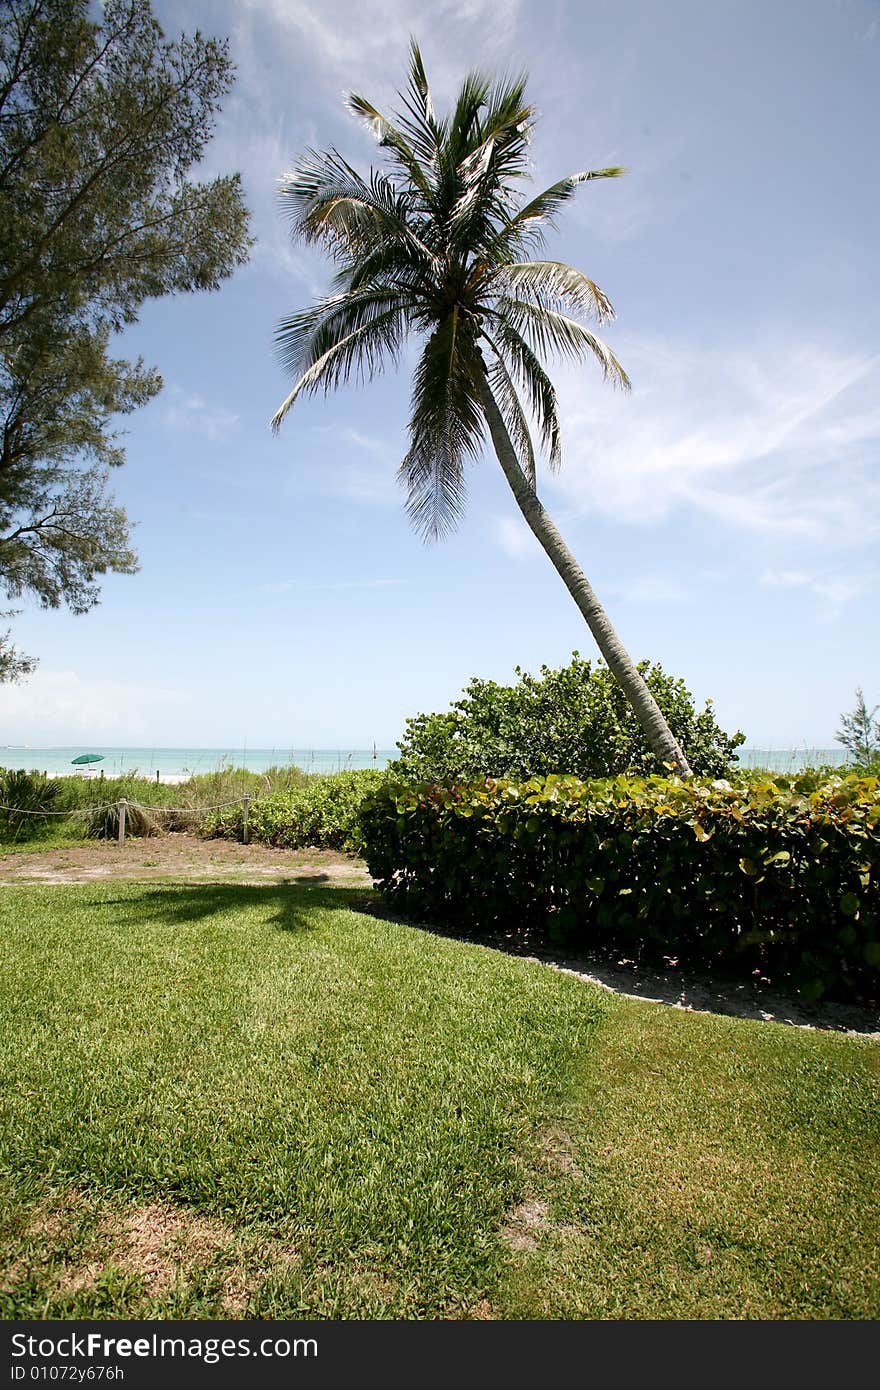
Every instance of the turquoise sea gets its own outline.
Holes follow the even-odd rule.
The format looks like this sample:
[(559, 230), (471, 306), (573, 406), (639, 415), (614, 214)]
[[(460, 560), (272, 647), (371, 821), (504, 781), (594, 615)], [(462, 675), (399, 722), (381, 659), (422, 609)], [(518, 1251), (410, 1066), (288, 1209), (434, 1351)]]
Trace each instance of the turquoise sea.
[(765, 768), (779, 772), (794, 772), (803, 768), (829, 765), (838, 766), (843, 765), (847, 760), (847, 752), (840, 747), (834, 748), (809, 748), (805, 746), (792, 749), (761, 749), (744, 746), (737, 750), (739, 766), (750, 768)]
[[(34, 769), (47, 772), (51, 776), (82, 773), (97, 777), (102, 770), (106, 777), (137, 773), (142, 776), (179, 777), (216, 771), (225, 767), (245, 767), (257, 773), (273, 766), (294, 764), (312, 774), (373, 767), (383, 768), (398, 754), (396, 749), (339, 749), (245, 748), (232, 746), (213, 748), (160, 748), (112, 747), (107, 745), (83, 743), (68, 747), (22, 747), (0, 746), (0, 767)], [(85, 767), (73, 765), (73, 759), (85, 753), (100, 754), (102, 759)]]
[[(382, 768), (397, 755), (397, 749), (318, 749), (217, 747), (213, 748), (152, 748), (118, 747), (85, 743), (68, 747), (0, 747), (0, 767), (36, 769), (54, 776), (84, 771), (71, 763), (73, 759), (84, 753), (101, 754), (101, 761), (89, 765), (87, 775), (98, 776), (102, 769), (106, 777), (136, 773), (150, 777), (178, 777), (209, 772), (232, 766), (243, 767), (258, 772), (275, 765), (295, 764), (307, 772), (324, 773), (373, 767)], [(809, 765), (842, 764), (847, 757), (843, 749), (801, 747), (786, 749), (761, 749), (744, 747), (739, 750), (739, 765), (791, 772)]]

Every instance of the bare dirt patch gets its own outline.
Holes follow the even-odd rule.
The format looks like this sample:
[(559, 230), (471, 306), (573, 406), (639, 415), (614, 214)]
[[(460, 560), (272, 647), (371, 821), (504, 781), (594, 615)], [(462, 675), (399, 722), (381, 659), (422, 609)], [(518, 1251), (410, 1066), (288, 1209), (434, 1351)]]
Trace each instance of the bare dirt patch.
[(570, 1134), (561, 1125), (554, 1125), (544, 1130), (539, 1136), (539, 1149), (541, 1157), (550, 1169), (573, 1178), (581, 1176), (581, 1171), (575, 1156), (575, 1144)]
[(95, 1283), (103, 1268), (110, 1262), (126, 1274), (140, 1279), (149, 1294), (160, 1294), (166, 1291), (180, 1278), (208, 1265), (231, 1244), (234, 1235), (219, 1222), (158, 1203), (138, 1208), (120, 1218), (105, 1218), (100, 1225), (98, 1258), (79, 1269), (66, 1271), (60, 1282), (60, 1291), (70, 1294)]
[[(34, 1261), (39, 1264), (52, 1249), (65, 1244), (82, 1209), (81, 1199), (76, 1190), (59, 1197), (42, 1202), (36, 1206), (24, 1234), (24, 1242), (34, 1253)], [(8, 1260), (0, 1273), (0, 1292), (9, 1293), (29, 1275), (32, 1261), (22, 1255)]]
[(491, 1320), (497, 1318), (488, 1300), (482, 1298), (474, 1307), (471, 1315), (474, 1320)]
[(501, 1231), (501, 1236), (508, 1248), (514, 1251), (531, 1251), (536, 1249), (540, 1237), (548, 1227), (549, 1206), (545, 1200), (534, 1196), (526, 1199), (510, 1212)]
[(38, 1211), (28, 1229), (28, 1236), (35, 1240), (50, 1242), (57, 1241), (67, 1232), (74, 1212), (75, 1199), (71, 1198), (69, 1202), (45, 1208)]
[[(162, 1297), (175, 1287), (208, 1277), (217, 1286), (224, 1316), (243, 1317), (252, 1297), (269, 1274), (288, 1278), (298, 1264), (298, 1254), (277, 1240), (243, 1238), (218, 1220), (168, 1203), (152, 1203), (127, 1210), (105, 1211), (82, 1243), (74, 1238), (74, 1226), (89, 1213), (90, 1203), (77, 1192), (37, 1207), (25, 1235), (33, 1253), (19, 1257), (10, 1263), (0, 1283), (8, 1293), (32, 1273), (39, 1270), (51, 1295), (71, 1296), (94, 1288), (109, 1270), (138, 1281), (146, 1298)], [(65, 1253), (72, 1243), (80, 1246), (77, 1259)]]
[(117, 879), (148, 881), (158, 879), (171, 879), (176, 881), (287, 882), (333, 886), (371, 886), (372, 879), (361, 861), (339, 852), (316, 849), (297, 851), (281, 850), (260, 844), (245, 845), (223, 839), (206, 840), (182, 832), (143, 840), (130, 838), (121, 846), (113, 840), (41, 851), (0, 855), (0, 884), (25, 882), (53, 884), (84, 883)]

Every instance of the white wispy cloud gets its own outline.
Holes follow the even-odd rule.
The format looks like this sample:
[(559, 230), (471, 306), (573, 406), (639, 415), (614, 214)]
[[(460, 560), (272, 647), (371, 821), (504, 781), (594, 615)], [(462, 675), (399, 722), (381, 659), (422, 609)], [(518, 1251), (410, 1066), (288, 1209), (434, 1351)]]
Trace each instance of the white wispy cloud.
[(354, 428), (330, 426), (312, 426), (310, 433), (316, 444), (308, 474), (310, 486), (324, 495), (341, 499), (359, 505), (385, 507), (400, 507), (401, 496), (397, 473), (403, 450), (390, 444), (387, 440)]
[(611, 583), (607, 586), (609, 596), (613, 599), (640, 605), (645, 604), (669, 605), (688, 602), (690, 597), (689, 591), (683, 583), (671, 578), (649, 573), (634, 576), (630, 579)]
[[(608, 599), (636, 604), (677, 604), (689, 601), (689, 593), (684, 584), (673, 578), (657, 574), (645, 573), (630, 576), (622, 580), (610, 581), (603, 585), (603, 593)], [(546, 565), (546, 556), (541, 546), (522, 518), (517, 515), (503, 516), (491, 517), (489, 533), (495, 544), (503, 553), (516, 562), (537, 560)], [(707, 578), (705, 570), (700, 579)]]
[(876, 574), (855, 574), (838, 571), (778, 568), (765, 570), (760, 577), (761, 585), (770, 589), (801, 590), (818, 600), (817, 615), (820, 621), (831, 622), (838, 616), (844, 605), (860, 597), (876, 583)]
[(199, 435), (216, 442), (222, 439), (239, 424), (240, 416), (237, 412), (209, 402), (202, 395), (186, 392), (173, 384), (168, 392), (167, 401), (161, 415), (162, 422), (168, 429), (176, 431), (182, 430)]
[(214, 159), (220, 169), (240, 169), (244, 178), (247, 202), (252, 214), (252, 232), (256, 240), (249, 259), (252, 267), (277, 279), (290, 288), (292, 294), (314, 298), (325, 292), (326, 266), (320, 251), (293, 242), (279, 199), (279, 183), (298, 152), (316, 141), (315, 129), (297, 125), (291, 131), (279, 122), (275, 111), (266, 108), (262, 100), (242, 99), (242, 120), (228, 122), (214, 144)]
[(192, 701), (185, 692), (171, 688), (83, 676), (71, 670), (52, 671), (41, 667), (23, 684), (0, 686), (0, 720), (15, 728), (20, 738), (46, 745), (57, 739), (67, 739), (76, 734), (91, 738), (137, 744), (141, 740), (149, 741), (162, 716), (182, 714)]
[(736, 528), (842, 545), (867, 541), (880, 527), (880, 488), (874, 464), (880, 439), (880, 413), (869, 407), (880, 382), (880, 358), (866, 354), (837, 352), (828, 347), (773, 343), (755, 344), (749, 352), (687, 349), (668, 341), (621, 341), (614, 346), (633, 378), (634, 390), (629, 396), (611, 392), (585, 370), (577, 384), (569, 370), (559, 376), (566, 455), (562, 472), (548, 485), (581, 513), (600, 513), (623, 523), (655, 523), (685, 509), (700, 512)]
[[(304, 149), (338, 144), (350, 155), (359, 148), (367, 164), (376, 150), (372, 135), (346, 110), (345, 97), (350, 88), (363, 91), (381, 106), (395, 106), (397, 92), (405, 83), (410, 34), (419, 35), (433, 88), (440, 102), (450, 99), (478, 46), (482, 61), (506, 60), (512, 51), (520, 0), (372, 0), (368, 23), (360, 0), (328, 0), (320, 7), (304, 0), (218, 0), (216, 21), (229, 32), (237, 70), (236, 83), (200, 172), (207, 178), (236, 168), (242, 172), (257, 243), (251, 255), (254, 267), (303, 285), (313, 294), (322, 281), (319, 255), (309, 248), (292, 248), (278, 205), (278, 181)], [(289, 113), (302, 107), (303, 94), (308, 93), (310, 116), (294, 118)], [(290, 101), (290, 79), (295, 72), (299, 101)]]
[(362, 0), (325, 0), (320, 9), (309, 0), (245, 0), (242, 10), (273, 20), (279, 39), (293, 39), (301, 53), (305, 47), (314, 61), (321, 63), (331, 79), (349, 84), (371, 78), (386, 83), (389, 71), (396, 74), (403, 66), (411, 33), (417, 34), (426, 58), (433, 58), (432, 72), (441, 94), (446, 82), (449, 58), (467, 39), (483, 53), (496, 51), (510, 42), (521, 8), (520, 0), (371, 0), (367, 23)]
[(538, 542), (524, 521), (517, 516), (494, 516), (491, 522), (491, 534), (498, 548), (509, 557), (516, 560), (537, 556), (542, 553)]

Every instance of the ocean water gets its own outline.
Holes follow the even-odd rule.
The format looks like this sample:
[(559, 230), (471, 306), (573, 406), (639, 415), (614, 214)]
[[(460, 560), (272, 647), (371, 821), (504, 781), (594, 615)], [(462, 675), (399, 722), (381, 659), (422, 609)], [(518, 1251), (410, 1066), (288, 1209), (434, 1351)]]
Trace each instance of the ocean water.
[[(68, 747), (24, 747), (0, 746), (0, 767), (36, 769), (55, 776), (85, 771), (86, 776), (99, 777), (101, 770), (108, 777), (137, 773), (149, 777), (182, 777), (215, 771), (225, 767), (245, 767), (258, 773), (272, 766), (294, 764), (309, 773), (330, 773), (348, 769), (383, 768), (398, 755), (396, 749), (371, 749), (211, 748), (150, 748), (116, 747), (83, 743)], [(819, 749), (803, 747), (786, 749), (761, 749), (744, 747), (739, 750), (739, 764), (745, 767), (764, 767), (781, 772), (792, 772), (809, 765), (829, 764), (840, 765), (847, 759), (843, 749)], [(72, 760), (83, 753), (101, 754), (102, 760), (82, 768), (73, 765)]]
[[(350, 769), (383, 768), (398, 754), (396, 749), (349, 749), (235, 748), (152, 748), (114, 747), (98, 744), (84, 743), (68, 747), (22, 747), (0, 746), (0, 767), (45, 771), (51, 776), (82, 773), (97, 778), (103, 770), (105, 777), (136, 774), (153, 778), (158, 774), (163, 778), (209, 773), (227, 767), (245, 767), (254, 772), (263, 771), (273, 766), (295, 765), (310, 773), (331, 773)], [(73, 759), (84, 753), (100, 754), (102, 760), (85, 766), (73, 766)]]
[(804, 746), (792, 749), (761, 749), (744, 746), (737, 750), (739, 765), (746, 768), (765, 768), (778, 772), (795, 772), (804, 768), (828, 765), (841, 766), (846, 762), (848, 756), (845, 750), (840, 747), (834, 748), (808, 748)]

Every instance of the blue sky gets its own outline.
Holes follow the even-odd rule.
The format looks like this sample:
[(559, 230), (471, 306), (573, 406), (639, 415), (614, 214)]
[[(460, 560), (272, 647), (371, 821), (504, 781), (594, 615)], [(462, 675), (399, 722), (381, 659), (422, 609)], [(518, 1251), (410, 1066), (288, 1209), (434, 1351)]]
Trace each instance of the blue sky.
[(872, 0), (430, 0), (172, 0), (153, 0), (167, 31), (197, 28), (229, 36), (239, 75), (210, 148), (205, 172), (242, 170), (258, 242), (251, 263), (216, 294), (148, 304), (121, 348), (159, 366), (166, 388), (150, 406), (126, 422), (128, 463), (115, 477), (115, 494), (135, 521), (141, 572), (105, 581), (101, 606), (82, 618), (28, 608), (14, 624), (17, 643), (40, 658), (39, 672), (21, 686), (0, 688), (3, 742), (328, 747), (392, 746), (410, 714), (446, 707), (473, 674), (500, 680), (596, 650), (571, 600), (523, 524), (491, 455), (472, 471), (467, 521), (451, 540), (427, 548), (409, 529), (394, 472), (406, 449), (409, 358), (396, 375), (296, 406), (275, 438), (267, 422), (289, 387), (272, 353), (274, 323), (323, 290), (329, 273), (318, 255), (289, 243), (275, 200), (276, 180), (306, 145), (335, 146), (364, 169), (379, 156), (370, 134), (345, 112), (342, 94), (353, 87), (388, 108), (404, 78), (408, 37), (417, 36), (440, 105), (470, 67), (530, 72), (529, 96), (542, 114), (532, 149), (536, 188), (578, 169), (624, 163), (627, 178), (585, 186), (564, 216), (549, 252), (582, 268), (610, 294), (618, 319), (604, 334), (634, 381), (630, 395), (613, 394), (596, 371), (556, 368), (563, 420), (563, 470), (538, 488), (634, 656), (660, 660), (756, 747), (827, 746), (860, 684), (870, 703), (880, 699), (876, 589), (880, 575), (880, 300), (876, 260), (880, 236), (880, 2)]

